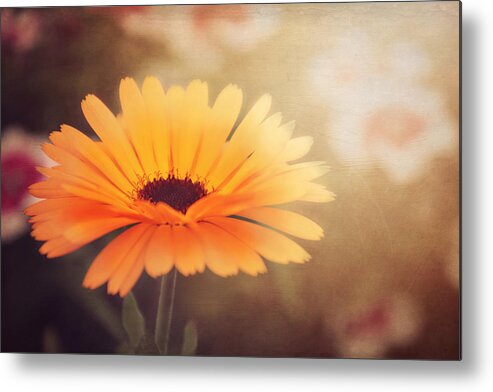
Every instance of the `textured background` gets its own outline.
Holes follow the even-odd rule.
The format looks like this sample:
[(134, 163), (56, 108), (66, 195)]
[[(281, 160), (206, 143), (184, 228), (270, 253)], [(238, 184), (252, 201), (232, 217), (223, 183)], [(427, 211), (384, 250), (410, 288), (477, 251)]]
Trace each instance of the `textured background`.
[[(199, 355), (235, 355), (365, 357), (456, 359), (459, 355), (458, 234), (458, 38), (458, 2), (425, 3), (225, 6), (194, 7), (190, 6), (2, 10), (2, 347), (3, 351), (119, 352), (124, 333), (120, 324), (121, 299), (106, 296), (104, 289), (92, 293), (79, 287), (83, 274), (105, 239), (58, 260), (49, 261), (37, 254), (38, 245), (30, 238), (19, 214), (25, 203), (21, 178), (33, 176), (27, 164), (42, 160), (36, 154), (38, 142), (64, 122), (89, 132), (79, 106), (80, 100), (88, 93), (95, 93), (117, 112), (117, 84), (123, 76), (132, 76), (141, 82), (146, 75), (156, 75), (167, 85), (199, 78), (208, 81), (212, 97), (230, 82), (243, 88), (248, 108), (264, 91), (274, 95), (273, 111), (282, 111), (284, 120), (296, 120), (295, 136), (312, 135), (316, 141), (308, 159), (328, 161), (333, 170), (319, 181), (337, 194), (337, 201), (323, 205), (295, 204), (291, 207), (323, 225), (326, 235), (321, 241), (303, 243), (314, 259), (305, 265), (269, 266), (269, 274), (255, 278), (245, 276), (223, 279), (208, 273), (178, 281), (176, 322), (172, 337), (177, 346), (186, 320), (197, 323)], [(158, 281), (142, 278), (135, 291), (147, 318), (151, 320), (157, 300)], [(18, 160), (8, 157), (21, 153), (29, 156)]]

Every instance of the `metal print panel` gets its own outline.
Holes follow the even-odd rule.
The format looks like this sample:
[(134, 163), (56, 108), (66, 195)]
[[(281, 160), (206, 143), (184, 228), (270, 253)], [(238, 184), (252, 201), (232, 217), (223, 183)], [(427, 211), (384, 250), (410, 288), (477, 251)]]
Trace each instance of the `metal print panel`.
[(459, 186), (459, 85), (460, 3), (453, 1), (425, 2), (151, 6), (48, 8), (5, 8), (1, 10), (2, 246), (2, 352), (286, 357), (421, 359), (452, 360), (460, 359)]

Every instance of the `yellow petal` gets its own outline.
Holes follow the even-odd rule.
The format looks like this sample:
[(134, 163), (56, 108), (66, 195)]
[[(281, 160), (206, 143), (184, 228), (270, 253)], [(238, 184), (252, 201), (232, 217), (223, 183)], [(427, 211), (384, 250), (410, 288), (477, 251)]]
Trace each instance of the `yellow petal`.
[(194, 80), (189, 85), (185, 94), (182, 112), (174, 114), (183, 117), (181, 122), (182, 126), (176, 133), (176, 141), (177, 145), (172, 148), (179, 149), (175, 163), (175, 167), (178, 173), (186, 174), (190, 175), (191, 171), (192, 165), (198, 153), (198, 149), (202, 140), (204, 129), (204, 124), (208, 108), (208, 88), (207, 84), (198, 80)]
[(242, 217), (247, 218), (297, 237), (309, 240), (319, 240), (323, 235), (323, 229), (316, 223), (302, 215), (289, 211), (276, 208), (260, 207), (240, 212), (238, 215)]
[(127, 230), (114, 239), (100, 252), (91, 265), (88, 270), (83, 281), (83, 286), (87, 288), (94, 289), (104, 284), (113, 274), (130, 251), (137, 243), (141, 238), (144, 232), (148, 229), (148, 225), (143, 224), (139, 224)]
[(141, 166), (127, 136), (114, 115), (98, 98), (93, 95), (88, 95), (81, 103), (82, 109), (87, 121), (111, 153), (116, 163), (119, 165), (123, 172), (135, 175), (142, 175), (143, 173)]
[(83, 245), (79, 244), (75, 244), (68, 241), (62, 237), (58, 237), (47, 241), (40, 247), (39, 252), (42, 254), (46, 255), (47, 258), (54, 258), (59, 257), (72, 252), (78, 249)]
[(204, 178), (213, 164), (218, 158), (223, 149), (228, 136), (231, 132), (240, 112), (243, 100), (242, 91), (235, 85), (231, 84), (224, 88), (218, 96), (208, 116), (206, 127), (204, 131), (205, 135), (196, 167), (197, 174)]
[(313, 144), (313, 138), (309, 136), (300, 137), (294, 138), (288, 141), (284, 153), (284, 160), (288, 162), (296, 160), (301, 158), (307, 154), (310, 150)]
[(131, 190), (131, 180), (135, 180), (135, 178), (127, 175), (129, 173), (123, 173), (120, 168), (115, 165), (110, 157), (101, 148), (101, 143), (95, 142), (78, 130), (68, 125), (61, 125), (61, 132), (67, 135), (71, 142), (83, 157), (95, 167), (97, 167), (106, 177), (110, 181), (120, 188), (123, 192), (127, 192)]
[(304, 185), (305, 195), (299, 199), (303, 201), (316, 202), (322, 203), (323, 202), (329, 202), (335, 200), (335, 195), (333, 192), (329, 191), (322, 185), (314, 183), (308, 183)]
[(125, 278), (121, 284), (119, 290), (119, 294), (122, 298), (126, 296), (132, 289), (135, 285), (142, 274), (144, 270), (144, 263), (145, 263), (143, 254), (141, 253), (136, 260)]
[(253, 149), (253, 153), (237, 172), (231, 174), (220, 184), (215, 188), (225, 192), (233, 192), (239, 186), (253, 177), (259, 177), (268, 172), (280, 164), (284, 164), (283, 155), (286, 145), (291, 135), (292, 129), (288, 124), (280, 125), (282, 117), (279, 112), (268, 118), (260, 124), (260, 134), (256, 141)]
[(120, 99), (122, 110), (123, 121), (128, 128), (129, 136), (131, 142), (143, 167), (145, 173), (149, 174), (157, 172), (158, 168), (154, 156), (152, 133), (148, 117), (147, 109), (140, 91), (135, 81), (130, 78), (124, 78), (120, 84)]
[(65, 238), (74, 243), (86, 244), (108, 233), (120, 228), (137, 222), (134, 220), (128, 218), (116, 217), (114, 218), (102, 217), (97, 219), (86, 221), (81, 220), (81, 222), (67, 229), (63, 234)]
[(205, 268), (204, 254), (201, 246), (191, 229), (184, 226), (173, 226), (171, 230), (172, 240), (174, 251), (174, 264), (179, 272), (186, 276), (194, 274), (198, 272), (203, 272)]
[(148, 113), (149, 125), (152, 135), (154, 154), (158, 170), (162, 173), (167, 173), (169, 168), (170, 140), (169, 117), (171, 114), (167, 112), (166, 99), (166, 95), (160, 82), (155, 77), (147, 77), (144, 81), (142, 90), (142, 94)]
[(66, 191), (61, 188), (61, 182), (57, 180), (51, 179), (47, 179), (47, 180), (35, 183), (29, 186), (29, 193), (33, 196), (39, 198), (63, 198), (71, 196), (69, 192)]
[(201, 244), (201, 246), (204, 252), (205, 262), (208, 268), (214, 273), (220, 276), (225, 277), (236, 275), (239, 271), (239, 267), (237, 263), (238, 259), (231, 244), (227, 241), (227, 237), (223, 231), (212, 224), (201, 222), (193, 228)]
[(309, 260), (310, 256), (303, 248), (293, 241), (279, 233), (256, 224), (238, 219), (227, 217), (220, 217), (216, 218), (207, 218), (207, 222), (211, 222), (225, 230), (246, 244), (265, 258), (271, 261), (278, 263), (285, 264), (289, 262), (303, 263)]
[(237, 168), (239, 164), (243, 162), (254, 153), (256, 144), (261, 130), (260, 124), (264, 119), (270, 109), (271, 103), (271, 96), (267, 94), (259, 99), (247, 114), (232, 135), (216, 168), (209, 173), (207, 177), (213, 187), (217, 187), (231, 172), (233, 168)]
[(99, 189), (110, 197), (113, 197), (126, 203), (128, 197), (121, 189), (117, 187), (111, 182), (97, 169), (90, 164), (86, 164), (68, 152), (52, 144), (46, 143), (42, 146), (44, 152), (51, 158), (62, 165), (58, 168), (53, 168), (49, 170), (56, 177), (64, 176), (67, 180), (70, 175), (72, 181), (82, 186), (92, 189)]
[[(115, 294), (119, 292), (121, 296), (123, 296), (123, 292), (127, 290), (129, 285), (126, 281), (129, 276), (135, 268), (141, 271), (140, 265), (143, 261), (144, 253), (150, 237), (155, 230), (156, 226), (144, 224), (140, 224), (138, 227), (142, 226), (138, 232), (136, 232), (133, 242), (133, 246), (131, 247), (120, 261), (118, 266), (111, 275), (108, 281), (108, 286), (107, 290), (109, 294)], [(136, 279), (131, 278), (131, 282), (135, 283)]]
[[(167, 91), (166, 98), (166, 102), (167, 112), (171, 114), (168, 119), (169, 123), (170, 138), (169, 143), (169, 170), (176, 173), (177, 165), (180, 161), (179, 155), (181, 146), (179, 145), (183, 142), (180, 134), (183, 130), (185, 118), (184, 117), (186, 110), (184, 110), (184, 106), (185, 91), (180, 86), (173, 86)], [(186, 173), (180, 173), (183, 175)]]
[(146, 251), (145, 260), (145, 269), (150, 276), (155, 277), (163, 275), (169, 272), (173, 266), (173, 245), (171, 239), (171, 229), (169, 225), (162, 225), (157, 227), (149, 241)]

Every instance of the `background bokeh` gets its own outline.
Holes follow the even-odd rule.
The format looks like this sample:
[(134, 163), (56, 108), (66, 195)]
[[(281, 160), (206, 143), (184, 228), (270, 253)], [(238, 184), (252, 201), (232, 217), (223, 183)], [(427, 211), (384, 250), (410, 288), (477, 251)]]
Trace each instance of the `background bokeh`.
[[(301, 356), (454, 359), (459, 358), (459, 7), (457, 2), (427, 2), (419, 3), (390, 3), (53, 8), (2, 9), (2, 103), (2, 351), (124, 353), (125, 333), (121, 325), (122, 299), (106, 295), (104, 288), (91, 292), (80, 287), (87, 266), (109, 238), (100, 239), (79, 251), (59, 259), (47, 260), (36, 252), (40, 244), (31, 239), (22, 209), (32, 201), (25, 189), (38, 179), (34, 166), (51, 164), (39, 153), (39, 143), (65, 122), (91, 134), (78, 105), (85, 95), (93, 92), (117, 112), (118, 80), (129, 75), (141, 82), (146, 75), (155, 75), (167, 86), (198, 78), (208, 81), (212, 99), (228, 83), (237, 83), (244, 91), (247, 108), (265, 91), (274, 97), (273, 112), (282, 111), (284, 120), (296, 120), (295, 136), (310, 135), (316, 139), (308, 160), (326, 160), (333, 170), (318, 181), (337, 194), (336, 201), (326, 204), (295, 203), (289, 207), (321, 223), (326, 233), (322, 241), (301, 243), (313, 257), (307, 265), (268, 265), (269, 273), (259, 277), (240, 276), (224, 279), (209, 273), (179, 279), (171, 344), (178, 352), (185, 323), (193, 321), (198, 333), (197, 355)], [(143, 276), (134, 291), (151, 330), (158, 296), (159, 281)]]

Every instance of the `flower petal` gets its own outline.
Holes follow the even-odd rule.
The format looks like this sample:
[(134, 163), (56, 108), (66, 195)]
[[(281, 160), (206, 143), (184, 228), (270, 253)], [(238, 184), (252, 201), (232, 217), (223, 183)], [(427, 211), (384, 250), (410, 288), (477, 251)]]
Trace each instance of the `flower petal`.
[(309, 136), (303, 136), (301, 137), (294, 138), (288, 141), (284, 153), (284, 160), (288, 162), (296, 160), (301, 158), (307, 154), (310, 150), (313, 144), (313, 137)]
[(246, 244), (265, 258), (271, 261), (278, 263), (285, 264), (289, 262), (303, 263), (309, 260), (310, 256), (303, 248), (293, 241), (279, 233), (256, 224), (238, 219), (227, 217), (219, 217), (215, 218), (207, 218), (207, 221), (215, 224), (231, 234)]
[(167, 173), (169, 168), (169, 159), (170, 149), (169, 145), (170, 139), (169, 114), (167, 111), (166, 100), (166, 96), (160, 81), (153, 77), (147, 77), (144, 81), (142, 90), (142, 94), (148, 113), (150, 131), (152, 134), (153, 149), (158, 171), (162, 173)]
[(318, 240), (323, 237), (323, 229), (316, 223), (302, 215), (289, 211), (276, 208), (260, 207), (243, 211), (238, 214), (242, 217), (250, 219), (297, 237), (309, 240)]
[(182, 113), (176, 114), (182, 117), (180, 129), (175, 129), (176, 135), (174, 139), (177, 145), (172, 147), (175, 152), (178, 148), (175, 161), (175, 169), (180, 173), (190, 173), (191, 168), (200, 145), (204, 130), (204, 123), (208, 108), (208, 84), (195, 79), (189, 85), (186, 91), (183, 104)]
[(220, 229), (209, 223), (201, 222), (193, 227), (201, 243), (205, 256), (205, 262), (208, 268), (214, 273), (222, 277), (226, 277), (235, 275), (239, 272), (238, 261), (231, 243), (228, 243), (226, 234)]
[(138, 237), (138, 239), (134, 245), (124, 257), (115, 271), (109, 278), (107, 290), (109, 294), (119, 294), (122, 298), (132, 289), (140, 276), (144, 268), (146, 246), (148, 245), (149, 240), (156, 228), (154, 225), (144, 225), (143, 231)]
[[(142, 238), (145, 232), (149, 229), (149, 225), (143, 224), (139, 224), (127, 230), (111, 241), (98, 255), (89, 268), (83, 281), (83, 287), (94, 289), (102, 285), (112, 277), (125, 260), (130, 260), (133, 256), (135, 262), (135, 249), (140, 250), (138, 245)], [(126, 274), (123, 278), (119, 278), (117, 282), (113, 278), (112, 292), (115, 292), (115, 283), (121, 283)]]
[(83, 157), (95, 167), (99, 169), (106, 177), (110, 181), (120, 188), (123, 192), (127, 192), (131, 189), (132, 185), (131, 181), (135, 181), (136, 177), (130, 176), (131, 172), (122, 172), (120, 168), (116, 166), (110, 156), (103, 150), (101, 142), (95, 142), (78, 130), (68, 125), (61, 125), (61, 132), (66, 135), (70, 139), (72, 144)]
[(139, 160), (143, 168), (145, 173), (150, 174), (158, 171), (158, 167), (154, 158), (154, 153), (152, 141), (152, 134), (146, 106), (139, 88), (134, 80), (130, 78), (126, 78), (121, 81), (119, 91), (122, 110), (122, 116), (124, 123), (127, 128), (130, 141), (136, 152)]
[(212, 186), (216, 187), (223, 182), (226, 177), (249, 157), (254, 152), (256, 143), (261, 129), (259, 125), (264, 119), (270, 109), (272, 99), (269, 94), (264, 94), (255, 104), (247, 114), (232, 135), (230, 140), (225, 148), (217, 167), (212, 170), (207, 176)]
[(146, 251), (145, 260), (145, 269), (150, 276), (155, 277), (163, 275), (169, 272), (173, 266), (173, 261), (174, 255), (173, 246), (171, 238), (171, 227), (168, 225), (162, 225), (157, 227), (149, 241)]
[(123, 172), (139, 175), (143, 174), (141, 166), (127, 136), (114, 115), (99, 99), (93, 95), (88, 95), (82, 102), (81, 106), (84, 114), (88, 122), (110, 152), (116, 162), (121, 168)]
[(186, 276), (194, 274), (197, 272), (203, 272), (205, 268), (204, 253), (201, 246), (192, 230), (184, 226), (178, 225), (172, 227), (171, 232), (172, 240), (174, 251), (174, 264), (179, 272)]
[(206, 263), (210, 270), (218, 275), (225, 277), (237, 274), (239, 269), (246, 273), (256, 276), (259, 273), (263, 273), (267, 271), (265, 265), (258, 253), (257, 253), (228, 232), (220, 227), (210, 222), (203, 222), (194, 227), (198, 232), (206, 253)]
[(205, 135), (196, 167), (197, 174), (204, 178), (213, 165), (217, 160), (224, 148), (227, 139), (232, 130), (241, 109), (243, 99), (242, 90), (235, 85), (231, 84), (224, 88), (218, 96), (209, 114), (208, 119), (204, 133)]

